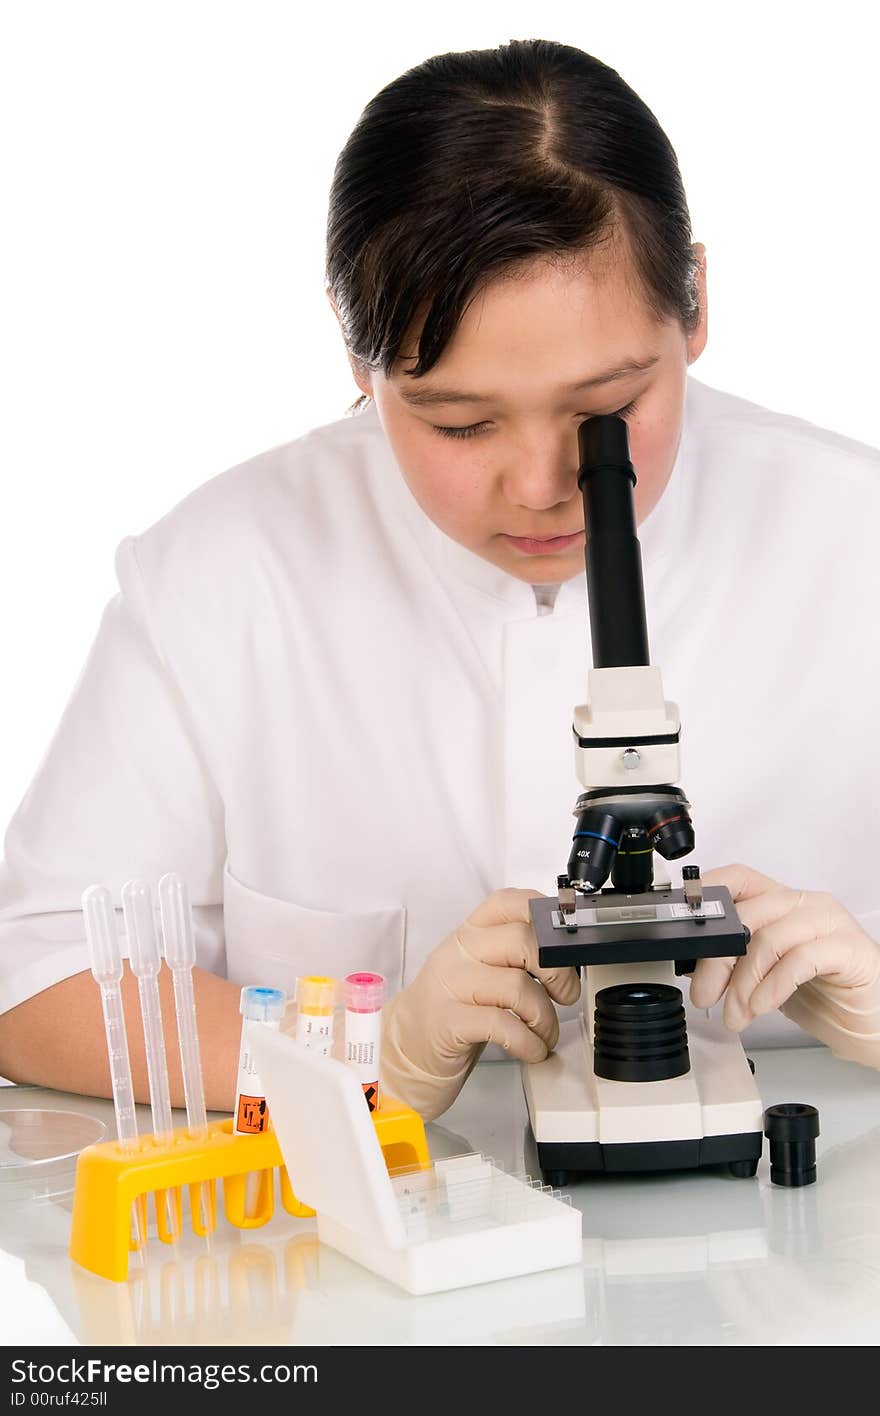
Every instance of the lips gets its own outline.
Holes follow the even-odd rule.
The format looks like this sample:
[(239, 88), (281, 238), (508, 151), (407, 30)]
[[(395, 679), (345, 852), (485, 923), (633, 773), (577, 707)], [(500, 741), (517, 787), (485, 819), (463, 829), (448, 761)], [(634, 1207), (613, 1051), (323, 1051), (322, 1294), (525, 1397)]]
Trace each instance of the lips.
[(518, 537), (506, 535), (505, 539), (515, 548), (527, 554), (535, 555), (550, 554), (564, 550), (572, 546), (583, 538), (584, 532), (579, 530), (575, 532), (553, 537)]

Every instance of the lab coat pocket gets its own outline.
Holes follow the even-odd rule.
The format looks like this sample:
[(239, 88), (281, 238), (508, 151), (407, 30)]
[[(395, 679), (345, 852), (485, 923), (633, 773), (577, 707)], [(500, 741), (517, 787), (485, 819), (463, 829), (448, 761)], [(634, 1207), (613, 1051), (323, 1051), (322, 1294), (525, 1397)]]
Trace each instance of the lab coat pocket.
[(405, 910), (402, 906), (361, 913), (339, 913), (316, 910), (255, 891), (238, 881), (227, 865), (224, 874), (224, 917), (227, 975), (234, 982), (283, 988), (292, 997), (298, 975), (319, 974), (341, 977), (350, 972), (365, 970), (380, 973), (386, 978), (389, 995), (402, 987), (405, 938)]

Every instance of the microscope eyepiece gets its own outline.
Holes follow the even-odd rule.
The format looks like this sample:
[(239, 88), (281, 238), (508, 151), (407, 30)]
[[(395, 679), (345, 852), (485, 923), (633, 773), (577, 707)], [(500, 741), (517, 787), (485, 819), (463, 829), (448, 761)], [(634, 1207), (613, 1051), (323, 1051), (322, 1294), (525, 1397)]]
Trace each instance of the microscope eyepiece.
[(818, 1109), (811, 1105), (803, 1103), (780, 1103), (767, 1108), (764, 1114), (764, 1133), (770, 1142), (770, 1177), (773, 1184), (788, 1187), (800, 1187), (814, 1183), (816, 1178), (815, 1140), (820, 1134)]
[(586, 420), (579, 426), (578, 433), (580, 464), (579, 486), (583, 491), (583, 481), (592, 473), (602, 468), (613, 468), (624, 472), (629, 476), (633, 487), (636, 483), (636, 475), (630, 459), (627, 423), (617, 415), (596, 415)]
[(585, 561), (591, 629), (593, 660), (595, 668), (646, 665), (650, 663), (640, 549), (637, 536), (633, 490), (637, 480), (629, 454), (627, 422), (616, 415), (599, 415), (585, 420), (578, 428), (579, 469), (577, 482), (583, 498), (586, 534)]

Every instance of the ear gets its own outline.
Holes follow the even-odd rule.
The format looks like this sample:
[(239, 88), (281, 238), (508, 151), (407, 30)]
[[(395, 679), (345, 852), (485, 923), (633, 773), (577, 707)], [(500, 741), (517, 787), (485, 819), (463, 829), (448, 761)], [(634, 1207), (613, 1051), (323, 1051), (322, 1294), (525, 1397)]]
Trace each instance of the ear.
[[(349, 349), (343, 331), (343, 340), (354, 380), (362, 394), (372, 398), (371, 378), (368, 371), (364, 369), (362, 365), (357, 362)], [(332, 310), (342, 331), (342, 323), (339, 315), (339, 311), (332, 291), (328, 288), (325, 293)]]
[(699, 313), (699, 319), (695, 328), (686, 337), (687, 361), (689, 365), (699, 357), (706, 345), (708, 332), (706, 265), (706, 248), (700, 243), (694, 243), (693, 250), (698, 266), (694, 281)]

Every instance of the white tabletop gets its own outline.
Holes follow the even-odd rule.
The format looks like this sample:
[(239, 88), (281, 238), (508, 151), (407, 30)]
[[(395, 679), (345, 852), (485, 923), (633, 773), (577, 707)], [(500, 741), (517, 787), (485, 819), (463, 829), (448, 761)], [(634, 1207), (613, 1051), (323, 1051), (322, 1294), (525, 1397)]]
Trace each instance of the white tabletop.
[[(0, 1197), (0, 1323), (5, 1344), (221, 1345), (308, 1344), (409, 1345), (875, 1345), (880, 1339), (880, 1075), (838, 1060), (821, 1048), (753, 1052), (763, 1104), (799, 1100), (819, 1107), (818, 1183), (792, 1191), (770, 1185), (767, 1146), (755, 1180), (736, 1180), (715, 1172), (589, 1177), (568, 1188), (583, 1217), (583, 1265), (428, 1297), (413, 1298), (316, 1241), (314, 1220), (295, 1220), (280, 1209), (263, 1229), (242, 1232), (221, 1221), (209, 1244), (189, 1234), (172, 1250), (151, 1241), (144, 1270), (121, 1285), (81, 1271), (68, 1257), (70, 1199), (48, 1202)], [(516, 1064), (495, 1063), (478, 1066), (453, 1108), (427, 1131), (433, 1158), (479, 1149), (506, 1169), (537, 1171)], [(112, 1124), (112, 1103), (30, 1088), (0, 1090), (0, 1109), (47, 1107), (90, 1113)], [(144, 1107), (140, 1129), (149, 1130), (149, 1111)]]

